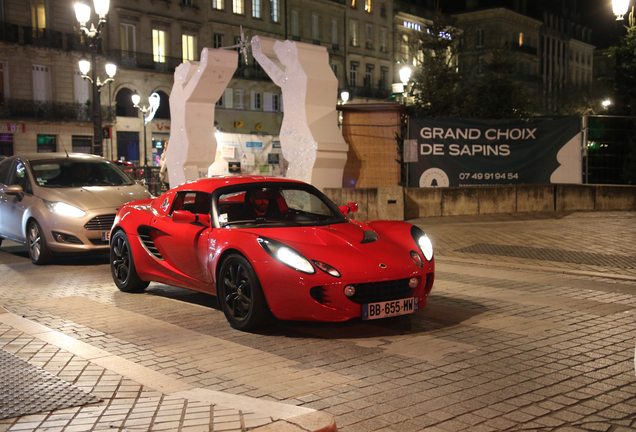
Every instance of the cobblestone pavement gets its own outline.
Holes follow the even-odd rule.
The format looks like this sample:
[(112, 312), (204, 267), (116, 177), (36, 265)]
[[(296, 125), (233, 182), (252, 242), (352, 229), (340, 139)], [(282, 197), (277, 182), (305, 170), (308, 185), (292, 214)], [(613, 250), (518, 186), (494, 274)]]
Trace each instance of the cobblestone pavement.
[[(583, 212), (520, 215), (470, 216), (411, 220), (426, 230), (436, 247), (436, 281), (428, 306), (410, 316), (367, 322), (358, 320), (337, 324), (287, 322), (253, 334), (232, 330), (215, 304), (215, 298), (155, 283), (143, 295), (121, 293), (114, 287), (105, 259), (65, 259), (46, 267), (32, 266), (21, 249), (6, 242), (0, 249), (1, 304), (16, 317), (12, 320), (0, 317), (0, 347), (104, 399), (98, 404), (2, 420), (0, 430), (38, 430), (170, 430), (286, 430), (258, 410), (235, 409), (235, 397), (254, 404), (280, 401), (293, 409), (309, 408), (334, 417), (339, 431), (636, 431), (636, 379), (633, 368), (636, 336), (636, 212)], [(227, 404), (202, 403), (204, 393), (211, 399), (225, 395)]]

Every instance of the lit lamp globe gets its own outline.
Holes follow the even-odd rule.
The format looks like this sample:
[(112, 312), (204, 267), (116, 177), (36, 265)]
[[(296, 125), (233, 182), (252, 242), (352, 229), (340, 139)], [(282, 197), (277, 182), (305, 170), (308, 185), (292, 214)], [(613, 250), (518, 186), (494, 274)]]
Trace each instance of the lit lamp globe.
[(141, 98), (139, 94), (136, 91), (131, 97), (134, 107), (135, 105), (136, 107), (139, 103)]
[(402, 82), (406, 88), (406, 86), (410, 78), (411, 74), (411, 70), (409, 67), (405, 66), (399, 72), (401, 82)]
[(108, 62), (105, 66), (106, 72), (109, 77), (112, 78), (115, 76), (117, 69), (117, 65), (111, 62)]
[(612, 0), (613, 12), (616, 16), (618, 20), (622, 20), (627, 12), (629, 5), (629, 0)]
[(87, 75), (90, 70), (91, 66), (90, 62), (86, 56), (82, 55), (78, 62), (80, 71), (83, 75)]
[(349, 99), (349, 92), (345, 90), (344, 89), (341, 93), (341, 99), (345, 104)]

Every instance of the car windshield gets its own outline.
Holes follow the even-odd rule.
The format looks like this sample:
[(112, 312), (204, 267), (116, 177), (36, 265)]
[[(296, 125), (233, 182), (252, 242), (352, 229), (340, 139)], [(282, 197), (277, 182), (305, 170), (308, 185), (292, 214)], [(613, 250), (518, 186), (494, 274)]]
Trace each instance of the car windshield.
[(252, 187), (220, 194), (216, 204), (218, 222), (220, 227), (252, 227), (257, 225), (261, 227), (324, 225), (347, 221), (335, 205), (326, 198), (319, 196), (310, 190), (299, 188), (294, 184), (264, 187)]
[(39, 186), (44, 187), (54, 187), (63, 188), (93, 186), (117, 186), (134, 184), (132, 180), (113, 164), (103, 161), (56, 159), (44, 160), (31, 161), (30, 164), (34, 179)]

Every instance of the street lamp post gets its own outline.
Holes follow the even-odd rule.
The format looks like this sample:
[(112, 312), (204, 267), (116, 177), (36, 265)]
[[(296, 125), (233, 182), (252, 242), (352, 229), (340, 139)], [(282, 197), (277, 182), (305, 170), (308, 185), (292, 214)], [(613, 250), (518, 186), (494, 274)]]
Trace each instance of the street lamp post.
[[(95, 154), (103, 155), (103, 138), (100, 94), (101, 88), (107, 83), (113, 81), (116, 71), (116, 65), (108, 61), (105, 67), (108, 78), (103, 82), (97, 77), (96, 64), (96, 53), (99, 48), (100, 36), (101, 31), (106, 22), (106, 16), (108, 13), (110, 0), (94, 0), (94, 6), (96, 14), (100, 17), (96, 28), (92, 22), (89, 27), (86, 27), (91, 15), (91, 7), (83, 3), (75, 3), (75, 10), (76, 18), (80, 24), (80, 30), (82, 35), (89, 44), (91, 55), (90, 61), (83, 54), (79, 61), (79, 67), (83, 78), (88, 80), (92, 83), (93, 103), (93, 125), (94, 129), (93, 152)], [(91, 76), (87, 76), (89, 71), (91, 71)]]
[(139, 105), (141, 98), (139, 94), (136, 91), (131, 97), (134, 107), (138, 109), (143, 115), (144, 125), (143, 154), (144, 162), (143, 164), (145, 168), (147, 164), (146, 150), (147, 130), (146, 124), (153, 119), (157, 109), (158, 109), (160, 102), (160, 97), (155, 91), (149, 96), (148, 101), (149, 102), (148, 106), (141, 106)]
[(406, 100), (408, 93), (408, 83), (410, 79), (411, 75), (411, 69), (407, 66), (405, 66), (400, 69), (399, 73), (400, 79), (403, 84), (403, 92), (404, 104), (406, 105), (407, 100)]

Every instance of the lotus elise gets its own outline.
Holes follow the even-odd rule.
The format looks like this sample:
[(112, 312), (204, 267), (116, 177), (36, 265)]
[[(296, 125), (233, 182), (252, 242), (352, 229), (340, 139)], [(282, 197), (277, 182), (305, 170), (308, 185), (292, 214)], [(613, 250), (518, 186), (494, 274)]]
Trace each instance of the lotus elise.
[(273, 316), (281, 320), (320, 321), (343, 321), (356, 318), (373, 319), (409, 314), (425, 306), (434, 281), (433, 246), (421, 228), (401, 221), (372, 221), (363, 223), (351, 219), (349, 214), (358, 210), (354, 203), (339, 207), (315, 187), (302, 182), (281, 178), (246, 176), (232, 176), (202, 179), (184, 183), (156, 198), (131, 202), (119, 209), (110, 236), (111, 273), (117, 287), (123, 292), (141, 292), (153, 281), (215, 295), (231, 327), (247, 331), (262, 327)]

